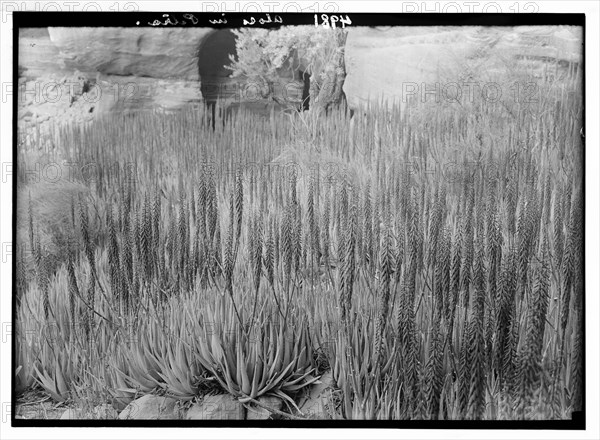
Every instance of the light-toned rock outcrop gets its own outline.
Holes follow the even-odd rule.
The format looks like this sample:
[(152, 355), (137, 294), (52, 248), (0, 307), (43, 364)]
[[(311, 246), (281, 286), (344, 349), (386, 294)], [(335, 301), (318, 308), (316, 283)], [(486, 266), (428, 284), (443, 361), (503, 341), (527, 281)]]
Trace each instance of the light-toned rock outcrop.
[(205, 396), (200, 403), (196, 403), (187, 411), (186, 420), (243, 420), (245, 417), (245, 410), (241, 403), (230, 395), (224, 394), (214, 395)]
[(80, 71), (99, 72), (106, 75), (131, 76), (161, 78), (170, 78), (184, 80), (199, 80), (198, 61), (199, 44), (214, 30), (207, 28), (110, 28), (48, 28), (48, 29), (50, 39), (59, 49), (67, 64)]
[[(30, 91), (41, 84), (40, 100), (33, 103), (31, 91), (21, 102), (20, 119), (28, 124), (39, 124), (54, 117), (83, 122), (105, 112), (124, 112), (155, 108), (172, 109), (218, 96), (247, 96), (242, 79), (233, 82), (224, 66), (235, 51), (235, 39), (231, 31), (205, 28), (81, 28), (21, 29), (19, 52), (20, 86)], [(349, 27), (345, 53), (347, 77), (343, 88), (350, 106), (355, 108), (366, 101), (382, 99), (405, 101), (408, 88), (446, 79), (461, 80), (474, 68), (485, 69), (487, 73), (500, 72), (509, 64), (533, 75), (545, 76), (548, 70), (567, 69), (582, 60), (582, 32), (580, 28), (561, 26), (524, 26), (520, 27)], [(60, 100), (48, 99), (56, 96), (57, 89), (63, 92)], [(81, 77), (84, 88), (76, 86)]]
[[(100, 110), (105, 112), (119, 110), (134, 110), (160, 107), (169, 109), (179, 107), (185, 103), (201, 101), (199, 58), (201, 44), (214, 30), (206, 28), (143, 29), (131, 28), (48, 28), (49, 38), (60, 51), (66, 65), (97, 79), (102, 91)], [(230, 46), (215, 48), (222, 53), (228, 53), (234, 49)]]
[(182, 419), (182, 414), (176, 400), (171, 398), (152, 395), (146, 395), (132, 402), (119, 414), (118, 418), (122, 420), (165, 420)]
[(471, 69), (478, 68), (485, 69), (487, 74), (497, 73), (502, 74), (508, 69), (521, 70), (541, 77), (548, 66), (556, 64), (563, 69), (570, 63), (579, 63), (582, 58), (582, 40), (581, 28), (561, 26), (474, 27), (421, 27), (351, 28), (346, 44), (346, 65), (347, 75), (344, 88), (350, 106), (355, 107), (370, 100), (405, 101), (409, 95), (422, 88), (424, 84), (440, 81), (467, 81)]

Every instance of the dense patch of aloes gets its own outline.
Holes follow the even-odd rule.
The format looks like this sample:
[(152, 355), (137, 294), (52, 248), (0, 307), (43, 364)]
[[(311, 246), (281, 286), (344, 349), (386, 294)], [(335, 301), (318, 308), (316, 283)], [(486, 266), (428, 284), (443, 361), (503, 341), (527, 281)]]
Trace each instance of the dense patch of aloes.
[[(115, 116), (84, 129), (74, 128), (60, 130), (61, 156), (44, 159), (93, 163), (89, 198), (79, 190), (62, 209), (74, 231), (70, 240), (53, 238), (34, 196), (23, 198), (29, 185), (21, 179), (19, 203), (26, 249), (18, 254), (18, 380), (23, 388), (36, 382), (56, 399), (81, 398), (82, 388), (123, 405), (139, 394), (160, 391), (186, 401), (210, 388), (220, 388), (246, 403), (268, 393), (290, 402), (330, 367), (341, 394), (336, 416), (347, 418), (439, 419), (564, 418), (582, 405), (582, 188), (579, 101), (554, 86), (545, 99), (512, 120), (514, 109), (495, 103), (479, 103), (477, 115), (447, 106), (372, 106), (350, 118), (343, 110), (327, 114), (275, 115), (268, 119), (241, 112), (213, 129), (201, 108), (175, 115), (144, 114), (125, 120)], [(316, 363), (317, 352), (325, 355), (326, 362)], [(26, 151), (19, 159), (30, 165)], [(51, 327), (58, 337), (47, 337)]]

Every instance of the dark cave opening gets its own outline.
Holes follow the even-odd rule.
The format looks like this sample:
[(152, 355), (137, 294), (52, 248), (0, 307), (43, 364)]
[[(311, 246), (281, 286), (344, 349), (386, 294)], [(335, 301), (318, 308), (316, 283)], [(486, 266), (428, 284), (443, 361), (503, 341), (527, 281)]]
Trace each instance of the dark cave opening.
[(207, 103), (214, 103), (220, 98), (224, 98), (235, 93), (232, 79), (228, 77), (233, 72), (225, 67), (231, 63), (229, 56), (236, 54), (235, 35), (229, 30), (217, 30), (206, 37), (199, 48), (198, 59), (198, 66), (201, 84), (201, 92), (204, 99)]
[(217, 100), (229, 98), (235, 96), (237, 92), (235, 81), (229, 77), (232, 72), (224, 66), (231, 64), (230, 55), (236, 56), (236, 39), (234, 34), (229, 30), (224, 29), (214, 31), (205, 38), (200, 46), (198, 54), (198, 67), (200, 79), (200, 87), (202, 96), (206, 105), (209, 109), (211, 116), (211, 120), (214, 128), (216, 106)]

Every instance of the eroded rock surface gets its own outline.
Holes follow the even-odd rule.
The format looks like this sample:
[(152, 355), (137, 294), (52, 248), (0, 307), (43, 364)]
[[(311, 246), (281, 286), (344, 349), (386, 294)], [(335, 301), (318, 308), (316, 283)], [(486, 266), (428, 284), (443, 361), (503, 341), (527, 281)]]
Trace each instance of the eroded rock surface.
[(245, 410), (243, 406), (238, 400), (227, 394), (205, 396), (202, 401), (193, 405), (187, 412), (186, 419), (191, 420), (243, 420), (245, 417)]
[(386, 99), (391, 101), (405, 102), (409, 95), (421, 93), (425, 84), (429, 84), (428, 91), (436, 91), (430, 84), (439, 81), (470, 81), (469, 75), (478, 69), (484, 69), (486, 73), (503, 72), (511, 62), (525, 71), (543, 77), (549, 65), (557, 64), (564, 67), (569, 63), (579, 63), (582, 58), (582, 37), (580, 28), (564, 26), (523, 26), (508, 28), (472, 26), (466, 27), (434, 27), (355, 27), (349, 30), (346, 46), (346, 65), (347, 75), (344, 88), (350, 107), (355, 108), (370, 101)]
[[(54, 120), (84, 123), (106, 112), (128, 112), (158, 108), (173, 109), (219, 96), (230, 98), (233, 93), (243, 97), (251, 93), (233, 82), (223, 65), (235, 51), (235, 39), (231, 31), (206, 28), (83, 28), (21, 29), (19, 44), (20, 89), (26, 92), (20, 99), (19, 119), (26, 124), (39, 125)], [(468, 81), (474, 70), (484, 69), (486, 73), (501, 72), (508, 63), (541, 78), (549, 72), (567, 69), (582, 59), (582, 29), (565, 26), (539, 26), (504, 28), (503, 27), (349, 27), (345, 48), (346, 79), (343, 88), (350, 107), (355, 108), (369, 101), (382, 100), (405, 102), (408, 95), (423, 88), (426, 83), (445, 80)]]
[(153, 395), (146, 395), (128, 404), (119, 415), (119, 419), (124, 420), (138, 419), (145, 420), (172, 420), (181, 418), (179, 405), (177, 401), (171, 398)]

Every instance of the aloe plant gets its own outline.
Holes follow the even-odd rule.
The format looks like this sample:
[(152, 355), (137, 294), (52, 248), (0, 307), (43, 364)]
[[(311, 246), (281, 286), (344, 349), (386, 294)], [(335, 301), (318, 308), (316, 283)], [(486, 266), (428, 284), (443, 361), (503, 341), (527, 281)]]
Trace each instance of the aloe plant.
[(300, 320), (292, 327), (282, 320), (271, 321), (267, 319), (264, 312), (258, 316), (258, 324), (248, 332), (241, 329), (231, 306), (214, 309), (207, 305), (207, 315), (215, 318), (212, 326), (204, 325), (201, 336), (196, 340), (196, 353), (202, 365), (213, 374), (223, 388), (244, 403), (267, 394), (275, 395), (295, 405), (290, 395), (318, 380), (313, 363), (313, 353), (308, 330), (304, 320)]

